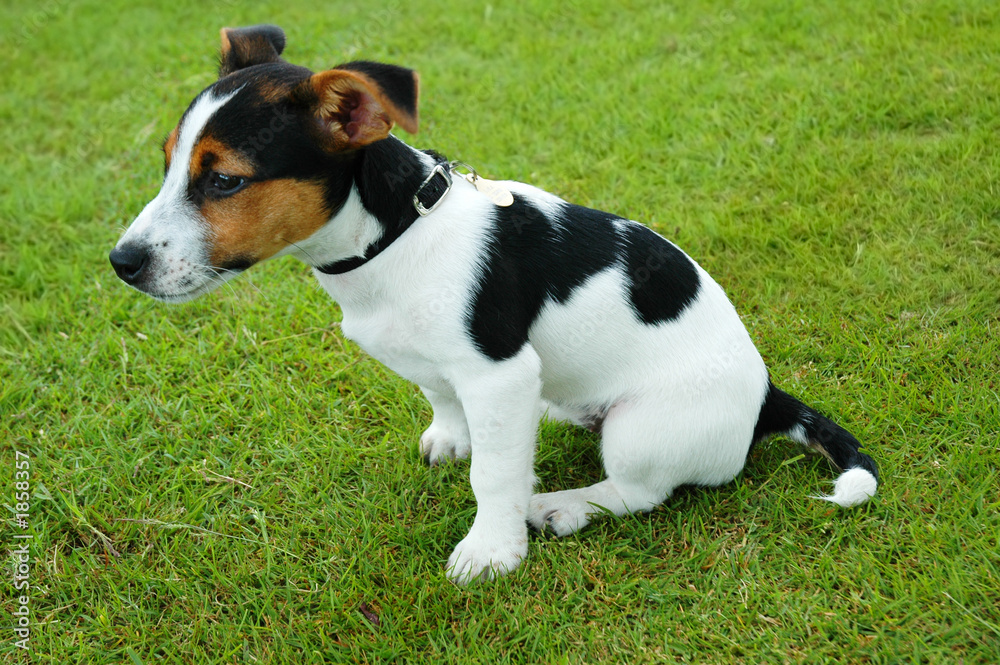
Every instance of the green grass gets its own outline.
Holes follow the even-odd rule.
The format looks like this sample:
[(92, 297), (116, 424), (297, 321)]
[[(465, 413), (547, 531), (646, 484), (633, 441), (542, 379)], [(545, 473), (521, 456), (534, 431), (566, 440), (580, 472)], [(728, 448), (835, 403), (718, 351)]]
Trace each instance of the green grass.
[[(1000, 496), (998, 439), (1000, 83), (996, 46), (1000, 6), (990, 1), (626, 3), (322, 3), (287, 0), (255, 6), (177, 0), (152, 9), (121, 1), (7, 2), (1, 16), (0, 114), (5, 150), (0, 165), (0, 494), (13, 507), (15, 449), (31, 456), (31, 654), (36, 663), (428, 662), (993, 663), (1000, 661)], [(432, 414), (419, 393), (340, 336), (338, 310), (293, 259), (261, 265), (238, 283), (186, 306), (167, 307), (123, 287), (105, 260), (120, 231), (159, 189), (160, 143), (195, 93), (214, 79), (218, 27), (267, 21), (287, 29), (289, 60), (318, 69), (360, 57), (414, 66), (422, 72), (422, 132), (411, 141), (475, 165), (486, 176), (527, 180), (573, 200), (645, 221), (678, 242), (726, 287), (780, 385), (834, 416), (862, 439), (883, 470), (881, 493), (862, 509), (843, 511), (811, 499), (835, 473), (785, 440), (758, 449), (734, 484), (684, 491), (650, 515), (604, 519), (568, 540), (532, 539), (523, 567), (501, 581), (464, 590), (445, 581), (443, 563), (475, 515), (466, 463), (426, 468), (415, 444)], [(543, 490), (579, 486), (601, 476), (596, 439), (585, 432), (548, 424), (542, 428), (537, 464)], [(0, 661), (23, 660), (7, 620), (16, 606), (6, 571), (0, 601)], [(7, 520), (0, 548), (14, 547), (17, 527)]]

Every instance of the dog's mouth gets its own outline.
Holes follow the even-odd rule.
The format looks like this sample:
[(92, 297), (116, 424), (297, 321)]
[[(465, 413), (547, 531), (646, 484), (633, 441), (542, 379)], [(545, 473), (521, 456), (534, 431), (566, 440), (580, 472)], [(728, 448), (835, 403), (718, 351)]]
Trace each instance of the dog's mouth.
[(212, 291), (245, 271), (243, 267), (235, 267), (220, 268), (209, 266), (199, 267), (182, 272), (175, 269), (159, 270), (138, 280), (123, 279), (129, 286), (159, 301), (172, 304), (188, 302)]
[(172, 304), (188, 302), (214, 289), (216, 285), (211, 285), (207, 283), (195, 288), (184, 292), (167, 293), (163, 293), (139, 289), (151, 297), (159, 301)]
[(171, 303), (179, 303), (188, 302), (212, 291), (245, 271), (245, 268), (218, 268), (210, 267), (182, 279), (178, 290), (169, 291), (143, 290), (150, 296), (162, 302)]

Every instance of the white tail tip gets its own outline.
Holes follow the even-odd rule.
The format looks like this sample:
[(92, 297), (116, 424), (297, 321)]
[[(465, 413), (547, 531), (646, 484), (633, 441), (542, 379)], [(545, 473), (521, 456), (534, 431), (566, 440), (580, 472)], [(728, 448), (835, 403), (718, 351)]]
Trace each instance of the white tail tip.
[(836, 479), (834, 486), (834, 493), (829, 496), (819, 496), (814, 498), (825, 500), (846, 508), (858, 505), (865, 502), (876, 493), (877, 480), (870, 472), (862, 468), (856, 467), (847, 470)]

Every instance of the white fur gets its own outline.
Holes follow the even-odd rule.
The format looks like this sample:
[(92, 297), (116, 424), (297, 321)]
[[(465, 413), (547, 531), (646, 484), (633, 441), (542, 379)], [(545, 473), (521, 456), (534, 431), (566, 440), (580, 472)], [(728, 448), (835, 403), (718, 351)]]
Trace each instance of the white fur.
[[(421, 452), (432, 462), (472, 454), (472, 485), (480, 508), (472, 529), (449, 560), (449, 575), (460, 581), (492, 576), (515, 567), (526, 551), (525, 517), (538, 527), (547, 522), (562, 535), (585, 525), (598, 504), (618, 514), (655, 507), (680, 484), (722, 484), (732, 479), (742, 468), (768, 382), (766, 369), (735, 311), (718, 285), (699, 268), (702, 285), (697, 298), (677, 320), (651, 327), (640, 322), (625, 299), (627, 277), (614, 267), (590, 277), (564, 304), (545, 304), (530, 332), (529, 343), (515, 358), (499, 363), (483, 357), (470, 339), (466, 317), (480, 272), (491, 203), (460, 178), (452, 189), (435, 213), (420, 219), (374, 261), (342, 275), (315, 274), (318, 280), (343, 309), (343, 332), (391, 369), (422, 386), (434, 409), (434, 420), (421, 438)], [(609, 480), (594, 487), (530, 497), (535, 430), (539, 417), (546, 406), (580, 422), (596, 409), (605, 409), (602, 449)], [(523, 184), (503, 183), (552, 214), (561, 203), (557, 197)], [(343, 257), (343, 251), (330, 246), (328, 257)], [(352, 224), (364, 225), (363, 218), (352, 211)], [(349, 218), (340, 214), (331, 224), (344, 224)]]
[(805, 430), (802, 424), (796, 424), (785, 434), (794, 441), (804, 446), (810, 447), (812, 445), (809, 440)]
[(834, 484), (834, 493), (829, 496), (819, 496), (813, 497), (834, 503), (842, 507), (852, 507), (864, 503), (876, 493), (877, 481), (875, 477), (865, 469), (856, 467), (849, 469), (838, 477)]
[(274, 256), (292, 255), (311, 265), (323, 265), (349, 258), (363, 256), (366, 248), (381, 237), (383, 229), (376, 219), (364, 210), (356, 188), (352, 188), (350, 195), (336, 215), (337, 221), (325, 224), (308, 238), (293, 245), (288, 245)]

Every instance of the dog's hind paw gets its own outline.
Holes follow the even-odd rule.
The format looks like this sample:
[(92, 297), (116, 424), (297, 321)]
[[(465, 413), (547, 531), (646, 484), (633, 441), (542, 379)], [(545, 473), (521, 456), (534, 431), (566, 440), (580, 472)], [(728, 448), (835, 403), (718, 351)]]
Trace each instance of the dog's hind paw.
[(521, 561), (527, 554), (527, 540), (526, 533), (519, 537), (509, 540), (496, 541), (481, 537), (473, 531), (458, 544), (449, 559), (447, 566), (447, 575), (450, 580), (458, 584), (465, 585), (491, 580), (506, 574), (517, 568)]
[(420, 437), (420, 452), (423, 458), (432, 466), (449, 459), (461, 459), (468, 458), (471, 453), (471, 441), (466, 433), (451, 427), (444, 426), (435, 420)]
[(573, 499), (569, 491), (534, 495), (529, 504), (528, 523), (543, 534), (548, 529), (557, 536), (561, 537), (569, 535), (587, 526), (590, 521), (589, 514), (595, 510), (587, 504)]
[(471, 453), (471, 442), (449, 430), (432, 424), (423, 434), (420, 439), (420, 452), (425, 461), (433, 466), (446, 460), (468, 458)]

